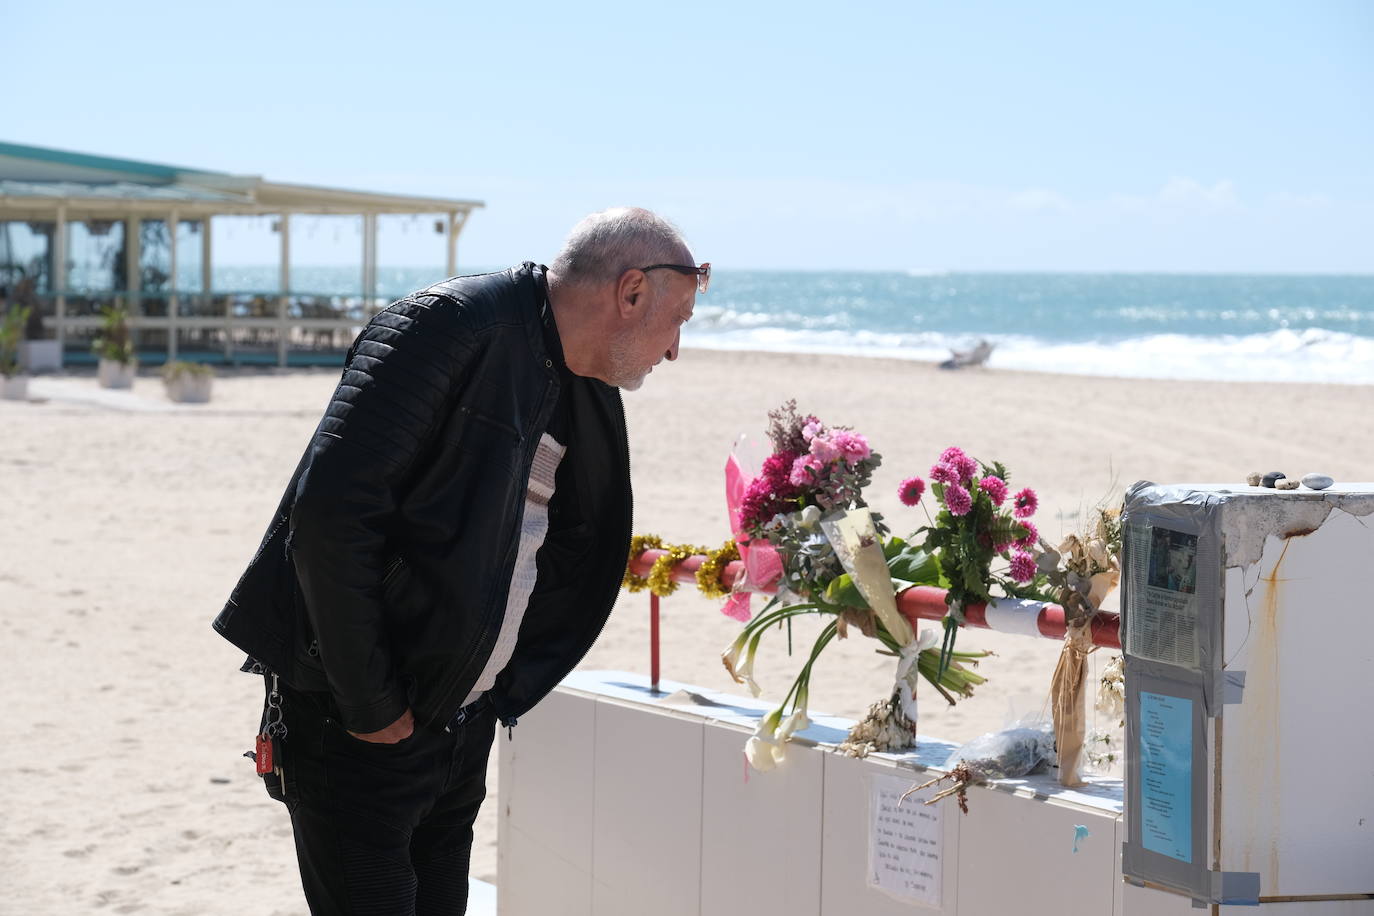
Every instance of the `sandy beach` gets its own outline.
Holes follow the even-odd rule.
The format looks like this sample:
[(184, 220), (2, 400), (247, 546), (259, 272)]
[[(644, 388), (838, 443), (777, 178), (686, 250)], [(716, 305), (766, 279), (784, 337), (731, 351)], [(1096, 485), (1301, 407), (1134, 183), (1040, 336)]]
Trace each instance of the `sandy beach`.
[[(304, 914), (286, 811), (265, 796), (250, 762), (242, 758), (257, 726), (262, 683), (236, 671), (242, 655), (210, 630), (211, 621), (247, 562), (339, 375), (336, 370), (225, 373), (209, 406), (169, 405), (154, 373), (144, 373), (131, 396), (101, 399), (90, 373), (36, 383), (34, 403), (0, 402), (0, 641), (7, 655), (0, 679), (10, 716), (0, 788), (0, 913)], [(1248, 471), (1325, 472), (1340, 480), (1374, 480), (1374, 387), (1130, 380), (980, 370), (948, 374), (924, 363), (839, 357), (696, 350), (656, 369), (642, 391), (626, 395), (635, 492), (635, 531), (674, 541), (718, 546), (727, 535), (721, 466), (740, 433), (763, 437), (767, 410), (790, 398), (828, 423), (854, 426), (885, 458), (868, 496), (899, 535), (918, 527), (925, 515), (900, 505), (894, 492), (901, 478), (925, 472), (942, 449), (951, 444), (1010, 466), (1014, 485), (1035, 487), (1042, 501), (1036, 520), (1048, 539), (1075, 530), (1090, 509), (1136, 481), (1241, 483)], [(1041, 709), (1059, 647), (1052, 641), (971, 631), (960, 645), (996, 651), (979, 669), (991, 679), (974, 698), (948, 709), (932, 690), (922, 695), (921, 733), (959, 742)], [(663, 604), (663, 675), (678, 681), (736, 691), (718, 660), (739, 626), (686, 588)], [(868, 641), (854, 638), (831, 648), (815, 670), (812, 709), (855, 717), (889, 688), (893, 664)], [(583, 668), (648, 670), (647, 597), (623, 594), (609, 625)], [(766, 643), (756, 670), (768, 696), (780, 698), (799, 666), (781, 634)], [(472, 854), (473, 876), (496, 880), (495, 770)], [(801, 652), (814, 631), (798, 625), (793, 636)]]

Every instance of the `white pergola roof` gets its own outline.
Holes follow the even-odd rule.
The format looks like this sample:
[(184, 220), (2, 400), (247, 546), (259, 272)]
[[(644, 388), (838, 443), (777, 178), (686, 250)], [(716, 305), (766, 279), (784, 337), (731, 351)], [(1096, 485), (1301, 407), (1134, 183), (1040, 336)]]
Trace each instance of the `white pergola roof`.
[[(201, 170), (0, 142), (0, 221), (53, 222), (51, 262), (66, 266), (69, 224), (78, 221), (128, 221), (124, 250), (130, 289), (116, 292), (131, 304), (133, 329), (166, 329), (169, 357), (176, 358), (178, 328), (216, 329), (224, 334), (226, 356), (232, 356), (235, 328), (272, 329), (277, 333), (278, 363), (287, 364), (289, 335), (300, 330), (351, 330), (357, 321), (343, 316), (294, 318), (289, 315), (291, 218), (295, 215), (353, 215), (362, 217), (362, 295), (368, 309), (376, 309), (378, 216), (390, 214), (444, 214), (440, 228), (447, 236), (447, 272), (456, 273), (456, 240), (472, 210), (485, 206), (481, 201), (380, 193), (272, 182), (259, 177)], [(215, 216), (276, 214), (280, 243), (280, 288), (275, 317), (237, 318), (227, 297), (214, 305), (221, 313), (212, 317), (180, 316), (178, 302), (183, 295), (213, 300), (211, 232), (201, 232), (201, 291), (177, 289), (177, 232), (169, 233), (172, 287), (163, 293), (170, 300), (165, 317), (141, 314), (139, 233), (136, 228), (141, 221), (209, 220)], [(69, 332), (94, 327), (98, 318), (67, 315), (67, 269), (62, 265), (53, 270), (54, 315), (46, 319), (62, 343)]]
[(66, 219), (164, 213), (173, 206), (183, 218), (211, 215), (279, 213), (322, 214), (400, 214), (433, 213), (466, 214), (485, 205), (481, 201), (391, 194), (271, 182), (259, 177), (201, 170), (0, 142), (0, 219), (53, 219), (60, 206)]

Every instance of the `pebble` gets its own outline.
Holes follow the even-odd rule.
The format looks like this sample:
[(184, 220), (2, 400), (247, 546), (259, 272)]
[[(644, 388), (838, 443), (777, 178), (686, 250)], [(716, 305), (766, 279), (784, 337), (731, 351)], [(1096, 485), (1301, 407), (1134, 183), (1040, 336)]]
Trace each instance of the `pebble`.
[(1278, 480), (1275, 484), (1276, 488), (1280, 490), (1292, 490), (1297, 489), (1299, 485), (1299, 481), (1286, 478)]
[(1334, 483), (1334, 479), (1326, 475), (1314, 473), (1309, 473), (1302, 478), (1301, 483), (1308, 488), (1316, 490), (1323, 490), (1331, 487)]
[(1261, 485), (1268, 488), (1275, 488), (1276, 482), (1286, 478), (1286, 473), (1277, 471), (1272, 471), (1262, 476)]
[(1247, 475), (1246, 481), (1249, 486), (1260, 486), (1262, 478), (1261, 472), (1253, 472)]

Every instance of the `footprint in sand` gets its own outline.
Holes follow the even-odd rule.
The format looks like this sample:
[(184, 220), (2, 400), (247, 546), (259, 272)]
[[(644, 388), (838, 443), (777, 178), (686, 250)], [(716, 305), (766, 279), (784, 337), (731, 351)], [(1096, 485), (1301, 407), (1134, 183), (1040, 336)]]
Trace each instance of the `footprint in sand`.
[(72, 849), (64, 850), (62, 854), (66, 857), (71, 858), (84, 858), (97, 849), (96, 844), (88, 844), (87, 846), (77, 849)]

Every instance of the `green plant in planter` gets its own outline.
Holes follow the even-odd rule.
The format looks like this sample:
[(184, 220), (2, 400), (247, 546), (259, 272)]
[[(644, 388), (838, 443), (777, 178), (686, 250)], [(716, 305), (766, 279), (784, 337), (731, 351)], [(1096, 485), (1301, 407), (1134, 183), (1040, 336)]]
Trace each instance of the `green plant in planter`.
[(127, 312), (120, 307), (102, 307), (100, 332), (93, 342), (92, 351), (100, 358), (124, 364), (133, 363), (135, 356), (130, 337)]
[(165, 382), (172, 383), (182, 378), (203, 378), (213, 376), (213, 368), (206, 364), (180, 361), (171, 361), (164, 364), (161, 369), (161, 376)]
[(25, 330), (30, 312), (29, 308), (22, 306), (12, 306), (0, 318), (0, 376), (13, 377), (20, 375), (20, 346), (25, 337)]

